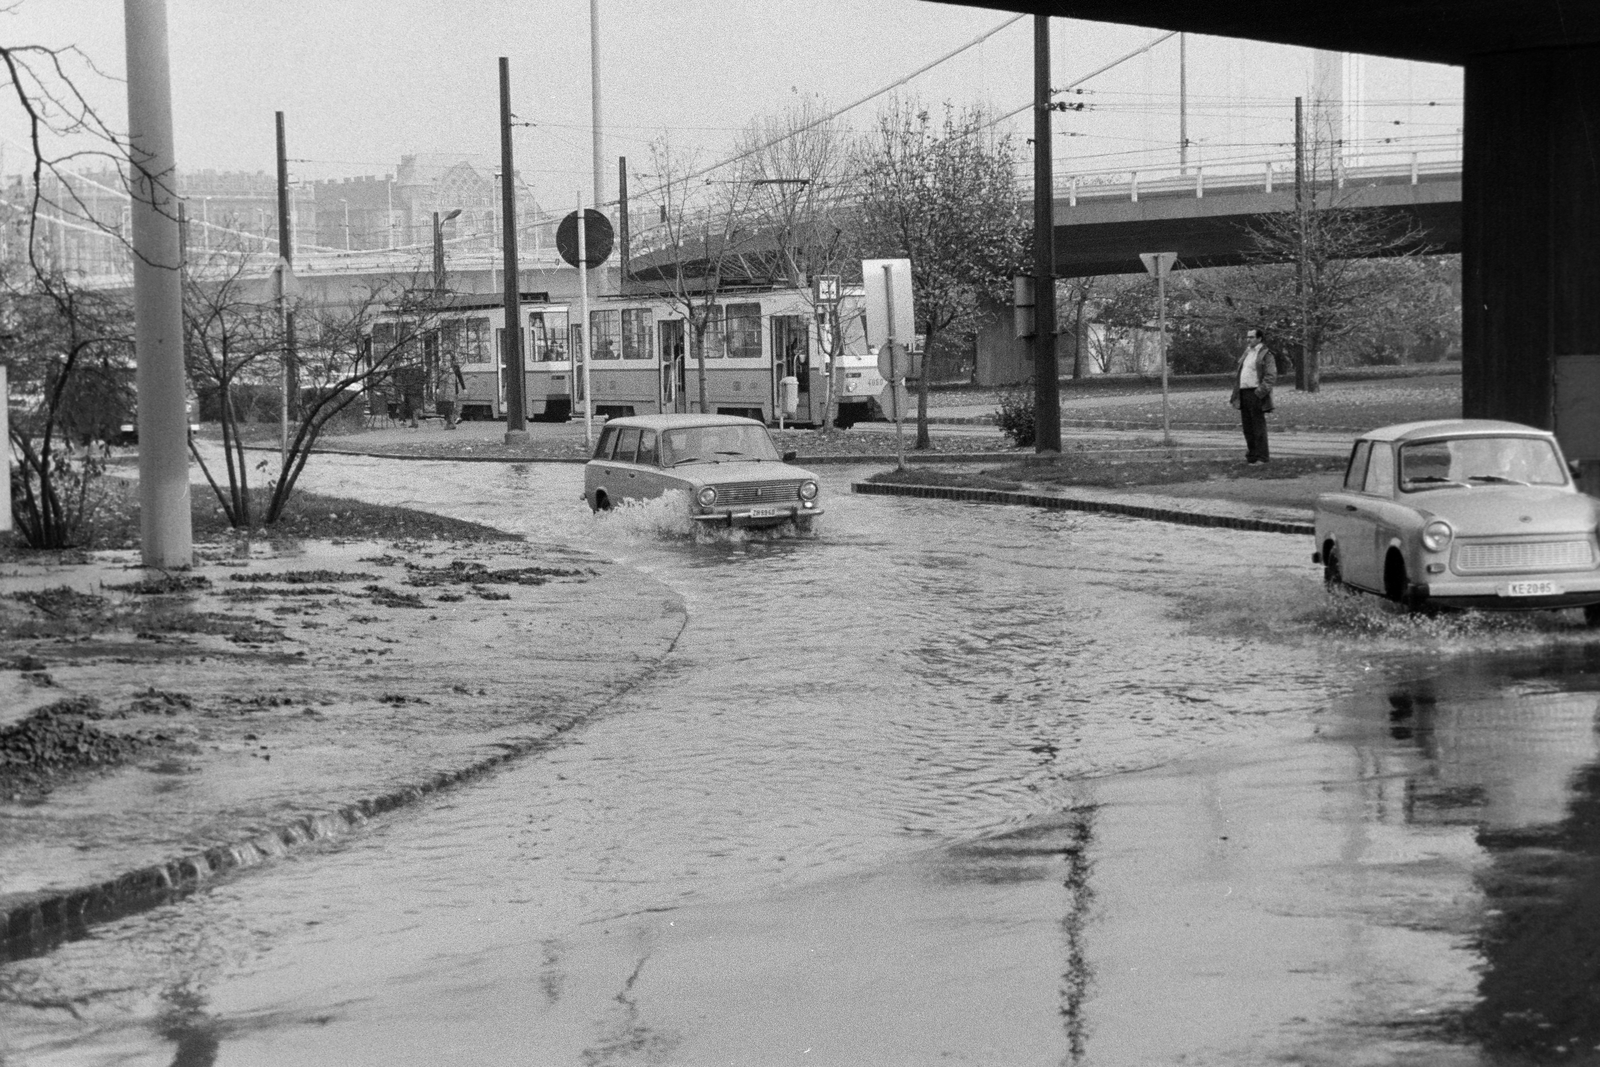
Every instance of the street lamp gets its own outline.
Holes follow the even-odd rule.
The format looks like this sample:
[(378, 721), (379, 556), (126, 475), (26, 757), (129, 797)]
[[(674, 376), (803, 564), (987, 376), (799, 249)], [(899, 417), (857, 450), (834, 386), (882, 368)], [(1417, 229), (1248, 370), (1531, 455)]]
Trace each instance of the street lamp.
[(455, 209), (442, 216), (436, 210), (433, 214), (433, 269), (435, 290), (441, 292), (445, 289), (445, 270), (442, 228), (443, 224), (461, 215), (462, 209)]

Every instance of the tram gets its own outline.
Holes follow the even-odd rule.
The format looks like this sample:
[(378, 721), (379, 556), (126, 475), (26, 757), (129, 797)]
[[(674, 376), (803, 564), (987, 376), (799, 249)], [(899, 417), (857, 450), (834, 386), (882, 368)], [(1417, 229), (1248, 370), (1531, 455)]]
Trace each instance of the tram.
[[(577, 303), (536, 299), (521, 304), (525, 418), (561, 422), (585, 411), (583, 361), (592, 341), (588, 378), (594, 414), (604, 417), (701, 411), (701, 368), (692, 328), (680, 307), (665, 297), (609, 295), (590, 299), (590, 328), (585, 332)], [(704, 332), (704, 409), (709, 412), (750, 417), (768, 423), (822, 424), (826, 402), (833, 324), (815, 314), (809, 291), (794, 288), (725, 293)], [(504, 419), (506, 410), (504, 309), (486, 297), (460, 298), (444, 313), (438, 329), (436, 376), (446, 372), (452, 361), (462, 371), (457, 401), (463, 419)], [(861, 291), (847, 289), (839, 308), (838, 426), (844, 427), (881, 414), (877, 401), (885, 386), (865, 341)], [(783, 412), (783, 379), (793, 377), (798, 398), (793, 412)]]

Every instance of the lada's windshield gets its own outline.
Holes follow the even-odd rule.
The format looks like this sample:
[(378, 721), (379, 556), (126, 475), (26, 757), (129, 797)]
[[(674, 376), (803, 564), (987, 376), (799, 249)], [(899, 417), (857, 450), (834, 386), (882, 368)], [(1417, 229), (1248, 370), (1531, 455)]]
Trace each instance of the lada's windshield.
[(779, 461), (780, 457), (765, 428), (758, 425), (726, 425), (674, 429), (664, 432), (661, 449), (661, 463), (665, 468), (687, 463), (761, 460)]
[(1513, 436), (1480, 436), (1476, 437), (1425, 441), (1405, 444), (1400, 448), (1400, 486), (1403, 491), (1412, 492), (1448, 486), (1481, 486), (1502, 484), (1558, 486), (1567, 484), (1567, 475), (1556, 450), (1547, 439)]

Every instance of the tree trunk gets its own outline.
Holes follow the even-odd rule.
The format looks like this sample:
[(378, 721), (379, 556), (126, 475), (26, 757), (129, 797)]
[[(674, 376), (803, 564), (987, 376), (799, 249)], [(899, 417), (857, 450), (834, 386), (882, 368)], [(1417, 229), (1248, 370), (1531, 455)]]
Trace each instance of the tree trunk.
[(707, 411), (705, 352), (705, 334), (708, 323), (698, 322), (695, 326), (695, 346), (697, 358), (697, 376), (699, 412), (704, 415)]
[[(935, 335), (934, 329), (930, 326), (924, 338), (924, 347), (918, 380), (917, 432), (914, 448), (918, 450), (930, 450), (931, 446), (927, 420), (929, 375)], [(908, 343), (908, 351), (912, 347)]]

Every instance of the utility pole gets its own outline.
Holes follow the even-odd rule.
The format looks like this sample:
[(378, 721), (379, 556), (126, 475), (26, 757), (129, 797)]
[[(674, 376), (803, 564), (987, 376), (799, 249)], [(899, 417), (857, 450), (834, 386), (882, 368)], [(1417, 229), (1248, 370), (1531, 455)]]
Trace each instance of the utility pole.
[(141, 556), (146, 567), (185, 568), (194, 563), (188, 470), (188, 421), (185, 410), (182, 297), (175, 187), (176, 162), (173, 136), (166, 0), (124, 0), (130, 157), (134, 165), (131, 213), (133, 243), (136, 373), (138, 407)]
[(621, 156), (618, 162), (618, 185), (619, 191), (617, 228), (619, 252), (619, 292), (625, 294), (627, 290), (630, 270), (630, 233), (629, 204), (626, 156)]
[(1055, 327), (1053, 181), (1049, 16), (1037, 14), (1034, 18), (1035, 61), (1034, 142), (1035, 170), (1035, 208), (1034, 257), (1036, 333), (1033, 342), (1035, 389), (1035, 452), (1060, 452), (1061, 446), (1059, 390)]
[(293, 252), (284, 112), (278, 110), (275, 114), (276, 133), (278, 234), (278, 303), (284, 339), (284, 347), (280, 367), (281, 402), (280, 407), (281, 456), (280, 478), (287, 464), (290, 415), (299, 408), (291, 400), (298, 382), (295, 319), (289, 300), (292, 286)]
[(519, 444), (527, 442), (524, 363), (521, 342), (519, 276), (517, 257), (516, 207), (509, 66), (509, 57), (499, 57), (499, 78), (501, 121), (501, 174), (504, 268), (504, 338), (502, 355), (506, 374), (507, 425), (505, 436), (505, 444)]
[(1307, 270), (1307, 213), (1305, 183), (1303, 110), (1301, 97), (1296, 96), (1295, 102), (1295, 203), (1297, 233), (1296, 278), (1296, 295), (1300, 316), (1300, 358), (1295, 361), (1297, 391), (1308, 391), (1311, 370), (1307, 365), (1310, 353), (1308, 344), (1310, 327), (1307, 312), (1306, 276)]
[(1187, 174), (1187, 148), (1189, 141), (1187, 135), (1187, 119), (1186, 34), (1179, 32), (1179, 78), (1180, 128), (1179, 132), (1180, 162), (1180, 174)]

